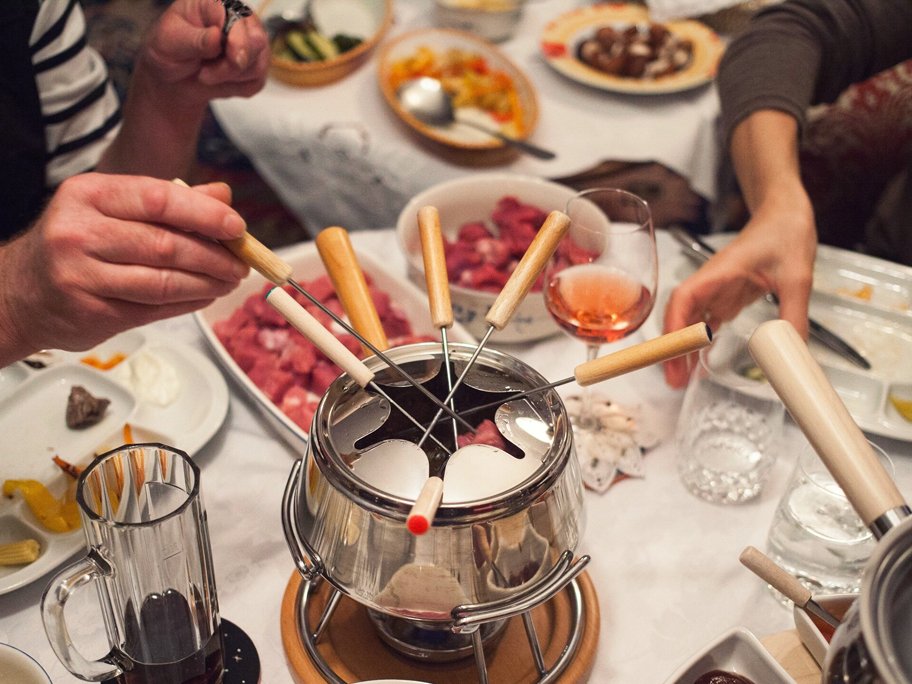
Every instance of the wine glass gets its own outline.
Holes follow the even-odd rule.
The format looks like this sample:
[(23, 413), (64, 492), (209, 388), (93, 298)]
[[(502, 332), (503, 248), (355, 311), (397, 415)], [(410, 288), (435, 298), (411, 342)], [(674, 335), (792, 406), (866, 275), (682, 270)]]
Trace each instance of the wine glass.
[[(619, 340), (637, 331), (653, 309), (657, 286), (657, 251), (651, 213), (647, 203), (632, 193), (617, 188), (597, 188), (582, 191), (567, 201), (566, 212), (571, 222), (568, 230), (545, 269), (544, 296), (548, 311), (564, 331), (587, 344), (587, 361), (597, 358), (601, 345)], [(592, 393), (584, 386), (580, 400), (567, 402), (579, 455), (584, 458), (602, 451), (599, 438), (605, 428), (595, 409)]]

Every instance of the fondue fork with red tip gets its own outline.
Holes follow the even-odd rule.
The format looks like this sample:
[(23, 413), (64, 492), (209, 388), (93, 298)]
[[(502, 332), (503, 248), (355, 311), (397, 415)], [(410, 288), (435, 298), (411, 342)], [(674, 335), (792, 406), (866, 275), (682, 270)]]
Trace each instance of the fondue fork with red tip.
[[(468, 362), (445, 399), (444, 403), (449, 402), (471, 369), (494, 330), (502, 330), (509, 322), (518, 306), (531, 288), (568, 229), (570, 224), (569, 216), (555, 209), (547, 217), (535, 237), (485, 316), (485, 321), (490, 325)], [(444, 409), (437, 411), (418, 444), (421, 445), (436, 425)]]
[[(375, 374), (337, 338), (315, 318), (297, 301), (281, 287), (275, 287), (267, 293), (265, 300), (287, 320), (289, 324), (310, 340), (322, 352), (363, 388), (369, 387), (383, 397), (419, 429), (423, 429), (423, 425), (393, 399), (373, 380)], [(447, 453), (452, 452), (432, 435), (432, 440)]]
[[(453, 325), (454, 320), (452, 311), (442, 234), (438, 210), (432, 206), (426, 206), (419, 209), (417, 216), (432, 325), (440, 330), (440, 334), (448, 393), (452, 393), (453, 382), (447, 335), (447, 329)], [(407, 528), (415, 535), (424, 534), (430, 527), (441, 502), (444, 490), (444, 483), (440, 476), (432, 475), (426, 481), (407, 517)], [(453, 420), (454, 444), (458, 449), (458, 426)], [(448, 405), (455, 410), (454, 400), (451, 396)]]
[[(389, 345), (364, 277), (355, 255), (347, 231), (339, 227), (329, 227), (319, 233), (315, 241), (325, 268), (332, 281), (344, 309), (354, 328), (379, 348), (386, 350)], [(427, 479), (407, 518), (408, 529), (416, 535), (426, 533), (441, 501), (443, 492), (443, 482), (441, 478), (433, 476)], [(439, 243), (439, 264), (443, 266), (443, 295), (440, 291), (439, 280), (429, 289), (431, 315), (435, 328), (453, 324), (452, 312), (447, 313), (449, 301), (442, 241), (437, 220), (436, 226)], [(449, 388), (452, 386), (447, 349), (444, 345), (444, 357)], [(454, 420), (454, 450), (458, 431)], [(425, 225), (425, 229), (433, 231), (433, 226)], [(436, 265), (431, 268), (439, 275)], [(425, 221), (433, 218), (427, 215)]]
[(708, 324), (698, 323), (631, 346), (580, 364), (574, 370), (574, 375), (551, 383), (509, 395), (492, 402), (467, 409), (460, 412), (463, 417), (575, 381), (581, 386), (587, 386), (681, 356), (695, 352), (711, 343), (712, 334)]

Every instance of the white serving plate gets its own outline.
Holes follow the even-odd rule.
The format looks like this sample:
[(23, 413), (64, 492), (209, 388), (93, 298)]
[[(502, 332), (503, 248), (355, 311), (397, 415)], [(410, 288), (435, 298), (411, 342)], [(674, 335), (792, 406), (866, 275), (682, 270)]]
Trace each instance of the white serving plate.
[[(143, 330), (134, 330), (116, 336), (86, 353), (50, 352), (47, 367), (37, 370), (18, 362), (0, 371), (0, 479), (35, 479), (45, 484), (57, 496), (62, 495), (71, 480), (51, 460), (56, 455), (75, 465), (86, 465), (95, 454), (123, 444), (124, 425), (129, 423), (135, 442), (153, 441), (169, 444), (193, 455), (216, 433), (228, 412), (228, 387), (218, 368), (200, 352), (185, 345), (158, 338)], [(31, 583), (63, 562), (85, 545), (82, 529), (66, 533), (54, 533), (41, 526), (23, 499), (18, 496), (11, 499), (0, 497), (0, 544), (31, 537), (39, 541), (42, 553), (35, 562), (22, 566), (0, 567), (0, 595)], [(104, 371), (80, 363), (79, 359), (91, 354), (103, 360), (118, 352), (126, 354), (125, 365), (147, 352), (165, 361), (174, 371), (180, 385), (172, 402), (162, 405), (142, 398), (119, 379), (124, 368)], [(74, 431), (65, 425), (65, 410), (70, 388), (79, 383), (95, 396), (111, 399), (103, 420), (90, 427)]]
[(795, 681), (773, 657), (750, 631), (740, 626), (721, 635), (683, 664), (666, 680), (665, 684), (693, 684), (699, 676), (713, 670), (722, 670), (742, 676), (757, 684), (795, 684)]
[[(228, 352), (215, 333), (213, 327), (216, 322), (227, 318), (251, 295), (261, 291), (266, 281), (256, 271), (252, 273), (230, 294), (218, 300), (194, 315), (203, 335), (224, 368), (241, 389), (255, 404), (267, 421), (293, 449), (303, 454), (307, 441), (307, 432), (288, 417), (253, 383)], [(439, 335), (431, 323), (427, 295), (405, 278), (391, 274), (376, 260), (369, 255), (358, 253), (357, 258), (362, 270), (371, 277), (374, 286), (388, 293), (395, 305), (409, 320), (413, 334)], [(295, 281), (306, 287), (305, 283), (326, 273), (315, 243), (305, 242), (277, 253), (292, 267)], [(470, 343), (476, 340), (457, 322), (448, 332), (448, 341)], [(398, 249), (392, 243), (389, 249)]]
[[(810, 302), (810, 316), (843, 338), (871, 362), (871, 370), (862, 369), (812, 339), (809, 347), (859, 427), (867, 433), (912, 442), (912, 423), (904, 419), (889, 401), (891, 392), (907, 400), (912, 398), (912, 268), (825, 245), (820, 245), (814, 271), (814, 287)], [(776, 308), (760, 300), (743, 311), (736, 320), (738, 324), (750, 327), (777, 315)], [(667, 287), (660, 292), (655, 308), (658, 313), (647, 322), (658, 334), (663, 314), (671, 289)], [(696, 269), (693, 261), (681, 252), (674, 277), (678, 283)], [(732, 238), (731, 233), (707, 236), (706, 242), (719, 249)], [(860, 291), (864, 286), (871, 299), (862, 299), (849, 293)]]

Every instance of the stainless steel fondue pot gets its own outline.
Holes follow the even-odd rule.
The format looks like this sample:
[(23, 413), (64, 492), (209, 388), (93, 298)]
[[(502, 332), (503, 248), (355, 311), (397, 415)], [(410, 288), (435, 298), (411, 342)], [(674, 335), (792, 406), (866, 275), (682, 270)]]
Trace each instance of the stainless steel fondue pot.
[(750, 341), (751, 353), (862, 519), (879, 541), (866, 567), (859, 598), (854, 602), (831, 640), (824, 666), (823, 683), (870, 684), (907, 684), (912, 681), (912, 516), (912, 512), (886, 471), (882, 466), (825, 375), (791, 325), (782, 320), (766, 322), (758, 327)]
[[(384, 492), (357, 477), (352, 468), (362, 450), (383, 439), (409, 439), (408, 426), (377, 426), (376, 404), (344, 373), (328, 389), (314, 415), (307, 452), (291, 471), (283, 503), (283, 522), (290, 549), (305, 580), (321, 577), (339, 591), (375, 611), (395, 617), (434, 623), (457, 629), (455, 608), (470, 605), (496, 605), (541, 583), (558, 586), (562, 577), (568, 581), (583, 568), (565, 562), (576, 549), (584, 527), (583, 490), (568, 417), (558, 395), (552, 388), (526, 398), (541, 421), (535, 431), (549, 434), (551, 442), (534, 473), (522, 482), (509, 484), (499, 495), (442, 504), (428, 533), (416, 537), (406, 529), (406, 518), (414, 501)], [(484, 348), (466, 379), (466, 394), (456, 397), (456, 408), (468, 408), (466, 402), (484, 403), (497, 393), (530, 389), (547, 383), (537, 371), (507, 354)], [(441, 378), (442, 351), (438, 343), (423, 343), (394, 348), (387, 354), (415, 377), (428, 377), (429, 385)], [(383, 362), (373, 356), (365, 362), (389, 392), (419, 417), (426, 404), (429, 418), (437, 409), (391, 375), (385, 379)], [(450, 357), (458, 372), (476, 350), (473, 345), (450, 345)]]

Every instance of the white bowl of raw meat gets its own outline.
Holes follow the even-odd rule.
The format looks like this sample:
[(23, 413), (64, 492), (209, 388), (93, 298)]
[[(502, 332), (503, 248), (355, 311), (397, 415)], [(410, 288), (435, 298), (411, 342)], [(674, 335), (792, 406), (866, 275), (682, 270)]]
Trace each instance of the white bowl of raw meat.
[[(397, 223), (397, 234), (408, 261), (410, 277), (421, 287), (425, 287), (423, 264), (417, 221), (417, 211), (424, 206), (434, 206), (438, 209), (443, 233), (454, 318), (477, 338), (483, 337), (489, 327), (485, 315), (549, 212), (553, 210), (565, 211), (566, 203), (577, 192), (569, 187), (537, 178), (507, 173), (479, 173), (435, 185), (412, 198), (400, 213)], [(555, 334), (559, 330), (545, 307), (540, 278), (517, 309), (510, 322), (504, 329), (493, 334), (491, 343), (520, 343), (539, 339)]]

